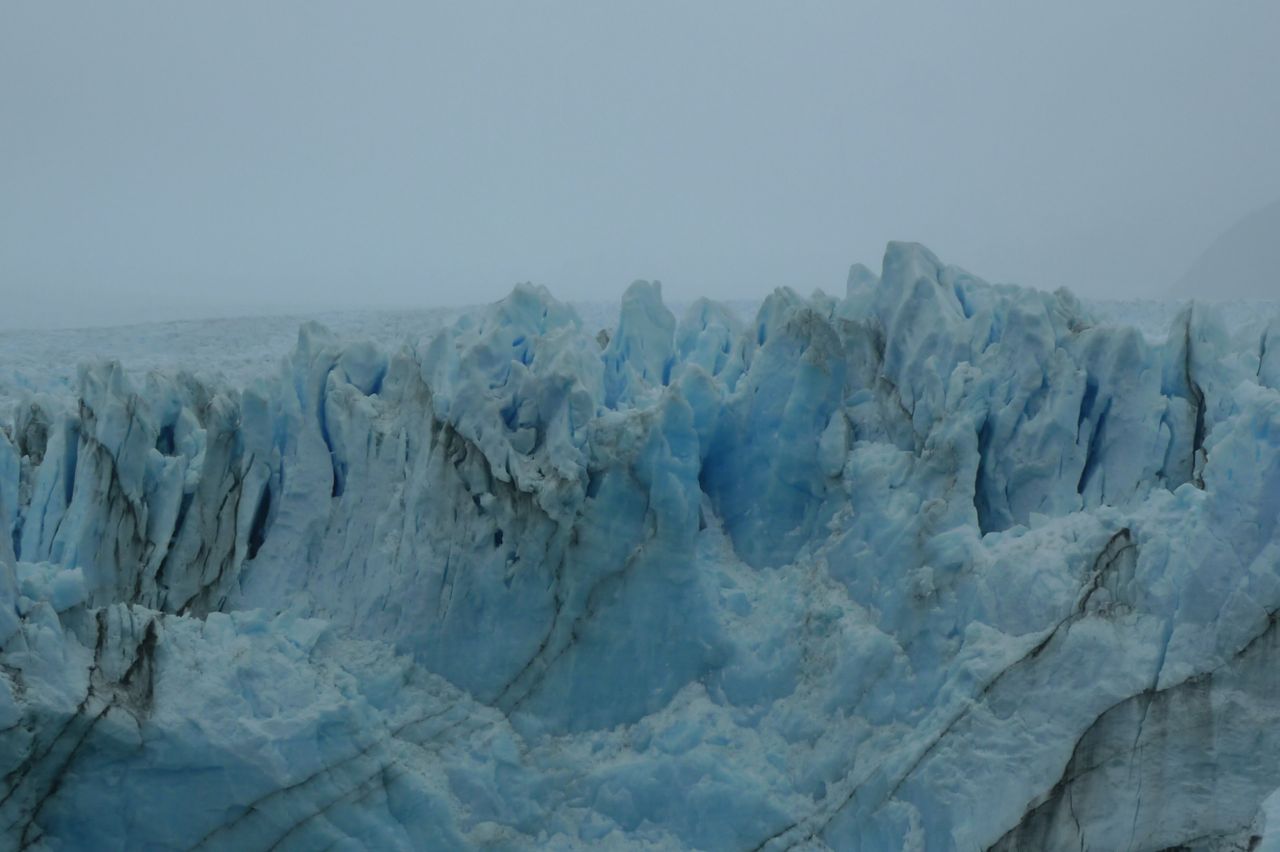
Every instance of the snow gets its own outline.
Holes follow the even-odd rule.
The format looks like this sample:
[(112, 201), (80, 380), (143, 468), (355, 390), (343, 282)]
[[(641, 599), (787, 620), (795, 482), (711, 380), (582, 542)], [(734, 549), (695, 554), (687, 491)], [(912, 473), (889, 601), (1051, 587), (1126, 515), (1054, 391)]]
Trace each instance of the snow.
[(880, 274), (856, 266), (841, 299), (779, 290), (758, 305), (664, 305), (657, 283), (636, 282), (615, 315), (561, 304), (544, 288), (522, 285), (498, 305), (463, 311), (266, 319), (4, 336), (0, 445), (0, 848), (759, 849), (1228, 849), (1275, 842), (1280, 742), (1274, 671), (1280, 640), (1280, 346), (1274, 312), (1179, 305), (1082, 304), (1071, 295), (989, 285), (912, 244), (890, 244)]

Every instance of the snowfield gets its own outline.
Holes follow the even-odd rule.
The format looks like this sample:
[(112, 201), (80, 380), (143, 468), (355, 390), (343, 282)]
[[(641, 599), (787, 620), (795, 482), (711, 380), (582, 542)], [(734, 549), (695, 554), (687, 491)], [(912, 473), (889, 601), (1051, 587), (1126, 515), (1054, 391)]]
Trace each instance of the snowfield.
[(0, 336), (0, 849), (618, 849), (805, 850), (1280, 849), (1280, 305), (1082, 304), (1071, 295), (989, 285), (913, 244), (893, 244), (878, 275), (855, 266), (842, 298), (778, 290), (761, 304), (696, 302), (671, 312), (654, 284), (635, 283), (618, 309), (568, 306), (526, 285), (498, 304), (473, 310), (323, 317), (324, 325), (288, 317)]

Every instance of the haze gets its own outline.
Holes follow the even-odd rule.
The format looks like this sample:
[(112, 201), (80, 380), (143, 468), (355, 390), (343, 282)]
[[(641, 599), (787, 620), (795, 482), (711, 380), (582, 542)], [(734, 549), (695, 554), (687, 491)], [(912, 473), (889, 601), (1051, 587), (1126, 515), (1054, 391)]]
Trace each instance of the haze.
[(658, 278), (669, 297), (758, 297), (779, 285), (841, 293), (850, 262), (878, 265), (886, 240), (915, 239), (984, 278), (1100, 296), (1150, 296), (1166, 292), (1209, 244), (1241, 217), (1280, 197), (1280, 64), (1274, 56), (1280, 4), (1159, 2), (1049, 4), (688, 4), (219, 2), (215, 4), (10, 2), (0, 17), (0, 326), (22, 328), (341, 308), (468, 304), (502, 297), (517, 280), (544, 283), (565, 300), (612, 300), (634, 278)]

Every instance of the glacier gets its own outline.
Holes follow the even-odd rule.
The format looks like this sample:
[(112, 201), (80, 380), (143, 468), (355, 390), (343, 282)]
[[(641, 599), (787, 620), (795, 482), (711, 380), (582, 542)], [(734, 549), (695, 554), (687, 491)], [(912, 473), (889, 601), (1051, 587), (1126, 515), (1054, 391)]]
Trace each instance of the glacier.
[(0, 849), (624, 849), (797, 850), (1280, 849), (1280, 317), (1232, 329), (1209, 307), (1186, 305), (1158, 338), (1100, 315), (1070, 295), (986, 283), (912, 243), (890, 243), (879, 274), (855, 265), (842, 298), (778, 289), (747, 322), (727, 306), (698, 300), (677, 319), (653, 282), (630, 287), (615, 325), (600, 333), (544, 289), (526, 285), (399, 348), (345, 338), (309, 323), (281, 368), (237, 387), (184, 372), (129, 373), (118, 361), (85, 363), (72, 384), (18, 383), (0, 423)]

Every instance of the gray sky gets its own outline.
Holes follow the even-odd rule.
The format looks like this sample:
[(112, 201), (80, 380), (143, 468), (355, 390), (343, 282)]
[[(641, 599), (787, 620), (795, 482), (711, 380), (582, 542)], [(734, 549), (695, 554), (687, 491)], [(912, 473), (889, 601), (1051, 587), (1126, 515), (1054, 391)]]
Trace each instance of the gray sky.
[(468, 303), (499, 298), (521, 279), (545, 283), (563, 299), (614, 299), (634, 277), (660, 278), (668, 296), (755, 297), (781, 284), (840, 293), (851, 261), (877, 266), (887, 239), (914, 239), (989, 280), (1072, 287), (1084, 295), (1150, 295), (1167, 289), (1213, 239), (1243, 215), (1280, 197), (1280, 4), (1272, 2), (900, 3), (534, 3), (174, 2), (7, 0), (0, 5), (0, 326), (25, 327), (269, 311)]

